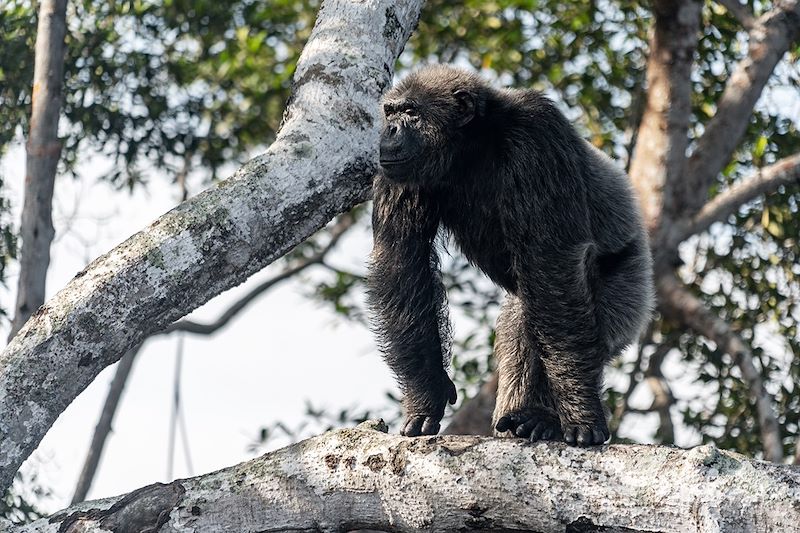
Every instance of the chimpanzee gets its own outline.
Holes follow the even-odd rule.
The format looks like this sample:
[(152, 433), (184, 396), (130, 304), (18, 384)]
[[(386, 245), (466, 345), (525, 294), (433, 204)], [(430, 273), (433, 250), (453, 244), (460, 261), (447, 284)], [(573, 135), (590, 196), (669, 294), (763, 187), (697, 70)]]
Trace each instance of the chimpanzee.
[(374, 181), (374, 245), (368, 275), (368, 301), (384, 357), (401, 383), (406, 419), (402, 432), (406, 436), (437, 434), (446, 403), (456, 401), (456, 390), (445, 369), (450, 357), (446, 294), (440, 278), (436, 239), (440, 227), (447, 231), (466, 257), (509, 294), (498, 318), (495, 351), (499, 375), (499, 388), (493, 422), (495, 434), (564, 441), (582, 446), (600, 444), (610, 437), (600, 396), (604, 365), (635, 340), (652, 315), (653, 295), (651, 258), (643, 221), (627, 176), (605, 155), (582, 139), (550, 100), (535, 90), (496, 89), (473, 73), (438, 64), (412, 73), (387, 93), (382, 103), (385, 121), (380, 140), (380, 173)]

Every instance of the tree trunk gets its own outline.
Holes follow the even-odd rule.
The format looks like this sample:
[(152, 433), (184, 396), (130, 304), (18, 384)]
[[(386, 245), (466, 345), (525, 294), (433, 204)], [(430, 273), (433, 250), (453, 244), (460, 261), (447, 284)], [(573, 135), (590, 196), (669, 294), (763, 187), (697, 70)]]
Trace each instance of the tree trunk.
[(61, 152), (61, 143), (58, 137), (58, 127), (62, 98), (63, 72), (65, 48), (64, 41), (66, 30), (66, 0), (42, 0), (39, 11), (36, 44), (30, 127), (26, 150), (26, 171), (23, 207), (20, 230), (22, 241), (20, 253), (20, 271), (15, 309), (9, 339), (13, 337), (35, 310), (44, 303), (46, 276), (50, 260), (50, 246), (54, 236), (51, 211), (55, 176)]
[(671, 252), (668, 257), (659, 243), (664, 226), (670, 225), (670, 216), (676, 212), (675, 196), (683, 180), (686, 161), (685, 153), (688, 143), (688, 127), (691, 114), (691, 86), (690, 79), (694, 52), (697, 47), (701, 4), (693, 0), (658, 0), (653, 5), (655, 19), (647, 65), (647, 98), (630, 167), (630, 176), (639, 197), (645, 220), (652, 241), (656, 272), (671, 269)]
[(376, 152), (380, 122), (377, 100), (391, 82), (394, 63), (417, 21), (422, 2), (385, 0), (326, 0), (296, 69), (293, 95), (275, 143), (265, 153), (244, 165), (233, 177), (183, 203), (87, 267), (29, 320), (0, 356), (0, 492), (8, 486), (20, 464), (33, 451), (56, 418), (102, 369), (119, 359), (124, 352), (227, 289), (237, 285), (297, 245), (339, 213), (366, 199), (377, 167)]
[(674, 532), (795, 531), (800, 521), (800, 469), (756, 461), (706, 445), (689, 450), (655, 446), (617, 445), (580, 449), (556, 443), (531, 445), (522, 439), (500, 439), (470, 436), (450, 436), (407, 438), (371, 430), (380, 426), (370, 421), (356, 428), (334, 431), (220, 471), (166, 485), (155, 484), (121, 497), (85, 503), (22, 527), (10, 529), (9, 533), (73, 533), (92, 531), (176, 533), (222, 531), (242, 533), (290, 531), (338, 532), (364, 528), (397, 532), (483, 530), (541, 532), (622, 531)]

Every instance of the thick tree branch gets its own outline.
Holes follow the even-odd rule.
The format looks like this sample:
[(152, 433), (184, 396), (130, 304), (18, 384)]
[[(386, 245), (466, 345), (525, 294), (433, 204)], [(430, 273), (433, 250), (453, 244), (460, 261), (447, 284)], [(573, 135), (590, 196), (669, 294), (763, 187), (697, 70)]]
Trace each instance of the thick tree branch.
[(630, 167), (630, 176), (638, 195), (647, 227), (652, 239), (656, 269), (660, 270), (670, 263), (659, 246), (661, 229), (669, 226), (677, 209), (675, 203), (684, 175), (688, 142), (688, 128), (691, 111), (691, 86), (690, 79), (694, 53), (698, 40), (701, 3), (694, 0), (661, 0), (653, 3), (654, 21), (647, 67), (647, 85), (646, 102)]
[(346, 213), (331, 229), (328, 243), (319, 251), (306, 258), (300, 259), (288, 266), (281, 272), (273, 277), (266, 280), (254, 288), (224, 311), (217, 319), (210, 323), (200, 323), (189, 320), (179, 320), (166, 328), (160, 333), (167, 334), (179, 331), (204, 335), (211, 335), (225, 326), (251, 303), (272, 287), (296, 275), (314, 265), (322, 265), (325, 258), (338, 242), (341, 237), (355, 222), (354, 216)]
[(693, 217), (687, 223), (679, 224), (671, 231), (669, 246), (675, 248), (683, 241), (689, 237), (706, 230), (714, 222), (726, 220), (729, 216), (737, 212), (741, 206), (763, 194), (768, 194), (778, 189), (781, 185), (800, 184), (800, 153), (787, 157), (760, 169), (753, 175), (732, 186), (716, 196), (710, 201)]
[(7, 488), (20, 464), (37, 445), (56, 418), (102, 369), (119, 359), (124, 352), (223, 291), (238, 284), (291, 249), (335, 216), (366, 198), (375, 171), (379, 122), (378, 97), (391, 82), (392, 68), (418, 18), (421, 1), (359, 0), (326, 0), (295, 72), (293, 99), (286, 109), (284, 124), (267, 153), (248, 162), (233, 177), (181, 204), (148, 227), (91, 264), (34, 315), (0, 355), (0, 491)]
[(730, 160), (741, 140), (751, 119), (753, 109), (777, 63), (800, 34), (800, 0), (784, 0), (778, 2), (775, 8), (758, 18), (748, 36), (748, 53), (736, 66), (718, 103), (716, 113), (706, 126), (689, 161), (686, 179), (687, 186), (683, 203), (687, 212), (692, 213), (698, 210), (706, 201), (709, 189), (718, 174)]
[(664, 314), (682, 323), (717, 344), (719, 349), (729, 354), (740, 370), (742, 378), (749, 388), (752, 399), (755, 403), (765, 458), (770, 461), (779, 462), (783, 461), (783, 451), (779, 425), (773, 407), (773, 399), (766, 390), (762, 377), (755, 366), (752, 353), (727, 323), (707, 309), (699, 299), (686, 289), (680, 281), (673, 276), (663, 276), (657, 281), (659, 292), (662, 298), (661, 305)]
[(800, 523), (800, 509), (796, 505), (800, 475), (798, 468), (756, 461), (706, 445), (689, 450), (658, 446), (616, 445), (582, 449), (559, 444), (530, 445), (522, 439), (498, 439), (470, 436), (450, 436), (407, 438), (364, 429), (360, 428), (333, 431), (227, 469), (199, 477), (146, 487), (123, 497), (85, 503), (25, 526), (9, 529), (9, 533), (44, 533), (90, 531), (157, 531), (161, 533), (223, 531), (246, 533), (273, 531), (339, 532), (363, 528), (393, 532), (444, 531), (532, 531), (543, 532), (586, 531), (791, 531)]
[(9, 339), (13, 337), (36, 309), (44, 303), (47, 270), (50, 262), (50, 248), (54, 235), (52, 220), (52, 202), (55, 178), (62, 147), (58, 135), (58, 125), (63, 97), (62, 92), (66, 26), (66, 0), (43, 0), (40, 5), (38, 18), (30, 127), (26, 150), (26, 170), (23, 208), (20, 227), (22, 242), (20, 253), (20, 271), (15, 308)]
[[(184, 320), (176, 322), (160, 333), (164, 334), (179, 331), (205, 335), (211, 335), (226, 325), (259, 296), (279, 283), (288, 279), (314, 264), (320, 264), (344, 234), (355, 222), (355, 218), (349, 213), (342, 216), (329, 231), (329, 241), (320, 251), (300, 260), (277, 275), (263, 282), (233, 304), (213, 322), (205, 324)], [(111, 384), (90, 444), (81, 473), (78, 479), (72, 501), (73, 504), (84, 501), (94, 479), (107, 438), (112, 428), (112, 422), (135, 359), (140, 350), (134, 349), (127, 352), (120, 361)]]

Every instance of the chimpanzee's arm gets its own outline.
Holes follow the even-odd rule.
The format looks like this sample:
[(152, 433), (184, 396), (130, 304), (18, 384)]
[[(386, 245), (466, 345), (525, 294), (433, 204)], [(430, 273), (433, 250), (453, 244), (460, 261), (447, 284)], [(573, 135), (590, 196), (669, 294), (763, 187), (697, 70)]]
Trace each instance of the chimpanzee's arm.
[(378, 176), (375, 181), (373, 221), (374, 245), (367, 281), (369, 302), (384, 357), (399, 381), (404, 394), (403, 402), (407, 417), (401, 433), (408, 436), (437, 434), (447, 401), (455, 403), (456, 391), (445, 370), (445, 359), (450, 353), (443, 354), (443, 336), (449, 333), (444, 289), (440, 277), (434, 242), (439, 223), (436, 202), (417, 187), (396, 185)]

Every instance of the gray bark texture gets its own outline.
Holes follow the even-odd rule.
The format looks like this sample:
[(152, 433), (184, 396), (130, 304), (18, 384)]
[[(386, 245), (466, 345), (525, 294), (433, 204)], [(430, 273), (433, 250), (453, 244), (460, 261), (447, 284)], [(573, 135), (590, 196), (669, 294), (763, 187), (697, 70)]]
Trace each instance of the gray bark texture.
[(50, 248), (54, 235), (52, 220), (52, 205), (55, 177), (62, 147), (58, 135), (58, 125), (63, 97), (62, 92), (66, 26), (66, 0), (43, 0), (39, 8), (32, 96), (32, 107), (28, 140), (26, 146), (26, 169), (23, 206), (20, 229), (22, 244), (20, 252), (20, 272), (14, 314), (11, 325), (10, 338), (14, 336), (35, 310), (44, 303), (46, 276), (50, 260)]
[(329, 0), (324, 3), (313, 31), (297, 65), (292, 96), (278, 137), (265, 154), (246, 163), (234, 176), (173, 209), (105, 255), (97, 259), (33, 315), (0, 355), (0, 492), (7, 488), (21, 463), (33, 451), (56, 418), (100, 372), (149, 335), (160, 330), (227, 289), (234, 287), (297, 245), (339, 213), (366, 199), (376, 167), (380, 118), (377, 100), (391, 82), (395, 61), (416, 24), (422, 2), (385, 0)]
[(147, 532), (232, 532), (241, 533), (299, 531), (332, 532), (366, 529), (399, 532), (490, 531), (563, 532), (607, 531), (690, 532), (791, 532), (800, 530), (800, 468), (753, 460), (706, 445), (689, 450), (658, 446), (614, 445), (583, 449), (552, 443), (531, 444), (524, 440), (469, 436), (405, 437), (384, 434), (380, 423), (368, 422), (356, 428), (333, 431), (221, 471), (164, 485), (151, 485), (124, 496), (80, 504), (29, 525), (9, 529), (9, 533)]

